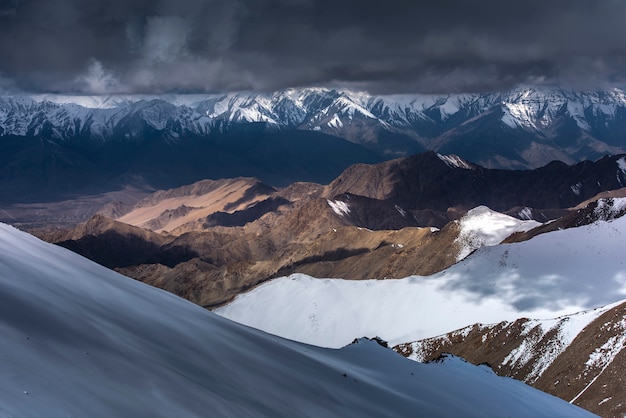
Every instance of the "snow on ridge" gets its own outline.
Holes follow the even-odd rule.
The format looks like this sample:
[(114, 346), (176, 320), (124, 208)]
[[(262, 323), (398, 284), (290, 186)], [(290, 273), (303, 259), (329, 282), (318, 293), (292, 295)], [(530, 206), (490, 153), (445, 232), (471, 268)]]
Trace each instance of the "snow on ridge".
[(597, 206), (594, 210), (594, 214), (598, 220), (607, 221), (623, 215), (626, 211), (626, 198), (602, 198), (597, 201)]
[(501, 213), (496, 212), (485, 206), (479, 206), (469, 211), (458, 221), (459, 225), (459, 235), (455, 241), (459, 247), (457, 257), (457, 261), (462, 260), (475, 250), (484, 246), (491, 246), (499, 244), (507, 237), (516, 232), (525, 232), (542, 224), (533, 220), (523, 221)]
[(340, 216), (346, 216), (350, 213), (350, 209), (349, 205), (345, 202), (338, 200), (334, 201), (328, 200), (327, 201), (328, 204), (335, 213)]
[[(564, 111), (584, 130), (590, 130), (589, 114), (601, 114), (614, 118), (618, 107), (626, 106), (626, 96), (623, 91), (617, 89), (601, 92), (572, 92), (547, 88), (520, 87), (506, 92), (483, 94), (426, 95), (414, 94), (374, 95), (364, 92), (318, 88), (287, 89), (270, 93), (244, 91), (218, 94), (110, 95), (59, 95), (49, 94), (22, 96), (39, 103), (51, 103), (61, 106), (76, 104), (92, 110), (121, 109), (134, 105), (142, 101), (164, 101), (179, 107), (186, 107), (200, 114), (190, 119), (199, 120), (201, 115), (206, 118), (205, 125), (213, 119), (221, 119), (237, 122), (266, 122), (274, 125), (300, 127), (308, 120), (314, 122), (307, 125), (310, 130), (322, 129), (314, 121), (327, 120), (336, 112), (339, 119), (333, 122), (334, 128), (343, 129), (337, 122), (341, 120), (344, 125), (357, 114), (387, 128), (414, 129), (422, 121), (438, 122), (437, 113), (443, 122), (464, 108), (474, 115), (483, 113), (498, 105), (503, 111), (502, 122), (515, 129), (541, 130), (547, 127)], [(21, 96), (10, 97), (19, 102)], [(0, 120), (0, 125), (11, 127)], [(13, 130), (19, 134), (24, 130)], [(204, 125), (203, 132), (208, 130)]]
[[(548, 368), (571, 344), (574, 340), (589, 324), (609, 310), (625, 302), (626, 300), (622, 300), (596, 309), (588, 310), (557, 318), (546, 320), (540, 320), (536, 319), (527, 321), (524, 325), (522, 336), (526, 336), (532, 331), (541, 330), (530, 337), (523, 340), (518, 347), (512, 350), (503, 361), (501, 365), (516, 365), (519, 370), (533, 360), (532, 368), (524, 380), (527, 383), (531, 384), (538, 380)], [(544, 341), (545, 337), (551, 332), (555, 333), (549, 341)]]
[(626, 173), (626, 157), (622, 157), (616, 161), (617, 164), (619, 169), (623, 172)]
[(327, 122), (328, 127), (334, 128), (338, 128), (338, 129), (343, 127), (343, 124), (337, 114), (335, 114), (329, 122)]
[(525, 220), (533, 220), (533, 216), (532, 209), (528, 207), (525, 207), (523, 208), (517, 212), (517, 215), (520, 219)]
[(438, 158), (444, 162), (450, 167), (453, 168), (472, 169), (472, 166), (467, 162), (461, 158), (456, 155), (445, 155), (437, 153)]

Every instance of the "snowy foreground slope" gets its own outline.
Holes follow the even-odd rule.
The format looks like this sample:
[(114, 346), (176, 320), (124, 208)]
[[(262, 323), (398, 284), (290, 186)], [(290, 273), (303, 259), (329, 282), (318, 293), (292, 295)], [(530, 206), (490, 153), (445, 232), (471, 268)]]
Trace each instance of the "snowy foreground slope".
[(499, 378), (486, 369), (472, 366), (454, 357), (440, 364), (421, 364), (407, 360), (371, 341), (362, 341), (340, 350), (323, 349), (292, 342), (235, 324), (168, 293), (139, 283), (110, 271), (68, 251), (40, 241), (11, 227), (0, 224), (0, 417), (61, 416), (98, 417), (143, 416), (158, 417), (215, 416), (525, 416), (591, 416), (587, 412), (511, 379)]
[(435, 336), (475, 323), (492, 323), (524, 317), (535, 318), (551, 318), (613, 303), (626, 297), (626, 257), (623, 252), (626, 239), (626, 216), (609, 222), (601, 221), (585, 226), (543, 234), (525, 242), (484, 247), (443, 272), (427, 277), (414, 276), (398, 280), (347, 281), (336, 279), (316, 279), (301, 275), (280, 278), (266, 283), (248, 293), (240, 295), (230, 304), (214, 312), (239, 322), (291, 339), (328, 347), (342, 346), (357, 336), (379, 336), (393, 345)]

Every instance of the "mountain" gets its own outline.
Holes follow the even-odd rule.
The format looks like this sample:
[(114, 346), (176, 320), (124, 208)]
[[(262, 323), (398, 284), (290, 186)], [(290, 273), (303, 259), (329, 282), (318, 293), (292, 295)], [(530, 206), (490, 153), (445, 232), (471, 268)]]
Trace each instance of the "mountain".
[[(598, 220), (587, 225), (540, 234), (525, 242), (484, 246), (459, 262), (432, 276), (412, 276), (397, 280), (370, 280), (352, 281), (337, 279), (316, 279), (298, 274), (268, 281), (214, 311), (242, 323), (293, 339), (318, 345), (338, 347), (353, 339), (355, 335), (379, 336), (393, 345), (439, 335), (472, 323), (492, 323), (521, 318), (549, 318), (595, 308), (623, 299), (625, 267), (623, 263), (622, 245), (626, 229), (626, 216), (608, 221)], [(613, 207), (623, 207), (625, 199), (615, 200)]]
[(205, 180), (181, 187), (153, 193), (133, 205), (114, 205), (101, 209), (99, 213), (108, 215), (122, 222), (158, 232), (179, 230), (178, 235), (191, 226), (187, 226), (216, 213), (235, 212), (246, 210), (267, 199), (278, 190), (253, 178), (235, 178), (218, 180)]
[(0, 378), (0, 412), (6, 416), (88, 416), (95, 417), (128, 416), (181, 417), (211, 414), (219, 416), (406, 416), (410, 415), (439, 416), (594, 416), (588, 412), (513, 380), (498, 377), (487, 369), (476, 367), (451, 356), (433, 364), (421, 364), (404, 359), (373, 341), (361, 339), (340, 350), (329, 350), (292, 342), (235, 324), (170, 294), (123, 277), (61, 248), (44, 243), (3, 223), (0, 227), (0, 290), (1, 298), (0, 333), (3, 343), (4, 372)]
[[(604, 193), (622, 188), (626, 181), (626, 156), (618, 155), (594, 161), (586, 161), (570, 166), (556, 162), (534, 170), (504, 170), (488, 169), (466, 161), (456, 156), (428, 152), (377, 164), (356, 164), (349, 167), (327, 185), (300, 182), (278, 189), (251, 177), (203, 181), (150, 194), (145, 191), (125, 189), (103, 195), (83, 196), (61, 202), (3, 205), (0, 219), (28, 229), (47, 224), (56, 225), (65, 221), (70, 227), (86, 220), (96, 212), (117, 220), (156, 231), (176, 234), (218, 226), (243, 226), (265, 217), (265, 224), (277, 221), (267, 219), (275, 214), (297, 209), (315, 199), (326, 199), (346, 224), (373, 229), (397, 229), (408, 226), (434, 226), (440, 228), (472, 208), (482, 205), (524, 219), (534, 219), (543, 222), (563, 216), (567, 210)], [(240, 193), (247, 193), (237, 205), (232, 207)]]
[[(412, 211), (417, 215), (424, 210), (444, 213), (452, 209), (465, 211), (481, 204), (500, 212), (507, 212), (517, 208), (518, 212), (526, 208), (526, 213), (532, 214), (532, 209), (562, 209), (573, 207), (603, 191), (619, 189), (626, 183), (626, 156), (622, 155), (602, 158), (594, 162), (586, 161), (569, 166), (558, 161), (534, 170), (510, 170), (488, 169), (452, 156), (446, 156), (432, 152), (428, 152), (373, 165), (357, 164), (350, 167), (328, 185), (325, 195), (332, 196), (347, 192), (366, 197), (391, 201), (403, 208)], [(544, 221), (549, 218), (541, 218), (541, 211), (536, 211), (537, 218)]]
[(547, 320), (531, 320), (527, 318), (487, 325), (477, 324), (440, 336), (398, 346), (393, 349), (412, 359), (424, 362), (438, 358), (443, 353), (452, 353), (462, 357), (475, 364), (489, 364), (499, 375), (513, 377), (544, 391), (572, 402), (602, 416), (623, 416), (626, 412), (623, 400), (626, 395), (626, 388), (623, 384), (623, 372), (626, 360), (626, 302), (618, 302), (605, 307)]
[(352, 163), (377, 161), (432, 150), (445, 154), (454, 154), (488, 168), (528, 169), (541, 167), (556, 159), (568, 164), (626, 152), (626, 95), (620, 90), (577, 92), (548, 88), (520, 87), (507, 92), (437, 96), (429, 95), (396, 95), (380, 96), (357, 92), (316, 88), (287, 90), (271, 93), (235, 93), (207, 95), (123, 96), (9, 96), (0, 98), (0, 133), (3, 157), (0, 161), (0, 192), (6, 201), (33, 188), (31, 199), (46, 191), (49, 198), (72, 191), (111, 191), (128, 184), (143, 185), (158, 189), (178, 186), (207, 178), (215, 179), (242, 176), (257, 177), (275, 187), (302, 180), (326, 183)]

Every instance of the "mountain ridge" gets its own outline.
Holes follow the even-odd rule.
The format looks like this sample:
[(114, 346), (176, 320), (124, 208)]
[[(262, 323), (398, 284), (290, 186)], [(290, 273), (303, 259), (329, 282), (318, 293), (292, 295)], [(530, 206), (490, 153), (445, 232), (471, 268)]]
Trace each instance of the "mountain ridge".
[(621, 402), (626, 394), (621, 376), (626, 360), (626, 301), (622, 300), (613, 304), (587, 311), (552, 319), (538, 320), (524, 318), (509, 322), (505, 321), (495, 324), (476, 324), (436, 337), (395, 346), (394, 350), (413, 360), (425, 362), (438, 358), (444, 352), (462, 357), (474, 364), (489, 364), (497, 374), (515, 378), (568, 401), (574, 402), (587, 409), (602, 416), (623, 416), (626, 408)]

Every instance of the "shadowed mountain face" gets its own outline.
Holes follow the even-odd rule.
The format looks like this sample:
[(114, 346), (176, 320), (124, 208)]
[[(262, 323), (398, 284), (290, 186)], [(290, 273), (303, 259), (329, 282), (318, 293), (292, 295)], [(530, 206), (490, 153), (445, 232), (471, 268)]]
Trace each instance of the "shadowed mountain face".
[(626, 183), (626, 157), (622, 155), (603, 158), (594, 162), (586, 161), (570, 166), (555, 161), (542, 168), (524, 171), (487, 169), (464, 161), (432, 152), (426, 153), (374, 165), (358, 164), (350, 167), (327, 186), (326, 195), (332, 196), (347, 192), (366, 197), (391, 201), (406, 209), (446, 211), (451, 208), (461, 208), (466, 210), (479, 205), (485, 205), (495, 210), (504, 212), (516, 207), (544, 208), (549, 209), (574, 207), (581, 202), (603, 191), (622, 188)]
[(257, 177), (270, 184), (282, 186), (298, 181), (329, 182), (349, 165), (358, 162), (371, 163), (381, 161), (381, 157), (360, 145), (318, 132), (272, 128), (263, 123), (237, 125), (203, 136), (187, 132), (176, 133), (144, 126), (140, 120), (119, 127), (112, 137), (103, 142), (96, 142), (80, 135), (68, 142), (44, 131), (26, 136), (0, 136), (0, 203), (55, 201), (83, 195), (104, 193), (130, 186), (153, 190), (180, 186), (204, 179), (217, 179), (244, 176)]

